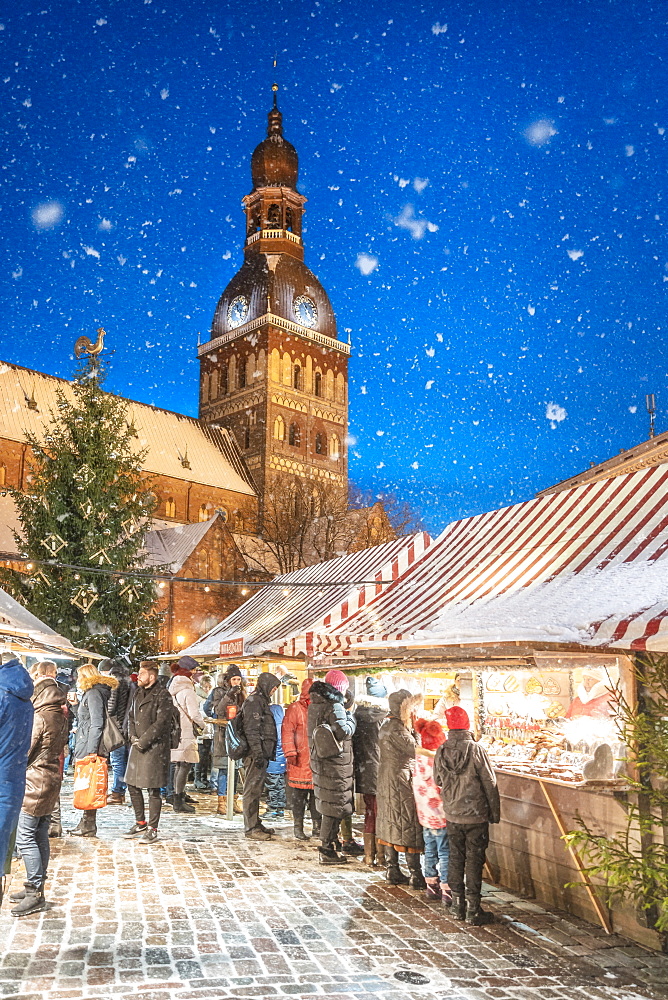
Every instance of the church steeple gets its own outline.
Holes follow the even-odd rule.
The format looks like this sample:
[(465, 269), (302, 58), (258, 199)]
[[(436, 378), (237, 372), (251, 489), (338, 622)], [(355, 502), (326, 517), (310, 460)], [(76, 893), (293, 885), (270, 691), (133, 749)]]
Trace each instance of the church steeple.
[(298, 155), (293, 145), (284, 138), (282, 116), (277, 103), (277, 85), (273, 84), (273, 105), (268, 115), (267, 137), (255, 148), (251, 158), (252, 192), (243, 199), (247, 220), (246, 253), (286, 253), (303, 261), (303, 248), (301, 238), (303, 206), (306, 200), (297, 190), (298, 170)]

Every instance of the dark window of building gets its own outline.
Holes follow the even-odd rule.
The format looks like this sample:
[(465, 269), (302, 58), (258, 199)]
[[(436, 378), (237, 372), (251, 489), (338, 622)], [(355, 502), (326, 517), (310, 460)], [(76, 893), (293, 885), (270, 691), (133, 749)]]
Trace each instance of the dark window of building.
[(302, 390), (302, 371), (300, 365), (294, 365), (293, 370), (293, 387), (298, 390)]
[(315, 450), (316, 454), (321, 455), (326, 454), (326, 436), (321, 433), (317, 433), (315, 437)]
[(292, 210), (289, 206), (286, 210), (285, 220), (286, 219), (285, 227), (288, 231), (292, 231), (293, 225), (293, 214)]
[(299, 447), (301, 443), (301, 433), (299, 425), (295, 423), (291, 423), (289, 430), (289, 444), (295, 447)]
[(240, 359), (237, 374), (237, 380), (238, 388), (244, 388), (246, 385), (246, 367), (244, 359)]
[(227, 365), (223, 365), (220, 370), (220, 384), (219, 386), (221, 395), (225, 395), (229, 392), (228, 383), (228, 369)]
[(244, 447), (246, 450), (250, 448), (251, 434), (250, 427), (247, 426), (244, 430)]
[(276, 203), (269, 206), (267, 218), (269, 228), (281, 228), (281, 224), (280, 207)]
[(317, 370), (314, 376), (314, 394), (319, 397), (322, 396), (322, 374)]

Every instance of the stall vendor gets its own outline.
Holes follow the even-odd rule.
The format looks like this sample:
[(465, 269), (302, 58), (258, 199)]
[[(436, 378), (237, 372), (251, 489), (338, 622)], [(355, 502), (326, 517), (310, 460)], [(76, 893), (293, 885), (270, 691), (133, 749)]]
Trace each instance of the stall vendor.
[(595, 718), (608, 718), (615, 713), (615, 695), (609, 680), (599, 668), (585, 668), (582, 673), (582, 680), (578, 686), (576, 696), (572, 701), (566, 713), (566, 719), (573, 719), (585, 716)]

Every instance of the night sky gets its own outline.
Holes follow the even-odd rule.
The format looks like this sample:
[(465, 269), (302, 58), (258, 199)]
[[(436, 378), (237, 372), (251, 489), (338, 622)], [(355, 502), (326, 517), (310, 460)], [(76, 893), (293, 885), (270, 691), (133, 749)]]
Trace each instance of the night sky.
[(419, 509), (433, 532), (453, 518), (516, 502), (647, 437), (646, 392), (657, 393), (657, 430), (668, 427), (666, 187), (667, 145), (666, 3), (649, 0), (519, 0), (415, 5), (407, 2), (228, 2), (157, 0), (22, 2), (11, 6), (0, 31), (4, 134), (0, 195), (2, 309), (0, 358), (68, 377), (75, 337), (104, 325), (112, 351), (111, 390), (184, 413), (197, 413), (197, 332), (206, 340), (217, 299), (241, 263), (244, 228), (239, 199), (250, 190), (250, 152), (264, 136), (276, 51), (285, 134), (300, 154), (300, 189), (308, 198), (305, 225), (306, 261), (329, 291), (343, 339), (350, 330), (350, 476), (362, 489), (393, 492)]

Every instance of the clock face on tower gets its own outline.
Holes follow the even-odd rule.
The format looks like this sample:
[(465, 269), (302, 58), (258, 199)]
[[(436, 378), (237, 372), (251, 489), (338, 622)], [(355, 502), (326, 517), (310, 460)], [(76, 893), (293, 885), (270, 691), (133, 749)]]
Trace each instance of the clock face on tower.
[(247, 297), (243, 295), (239, 295), (231, 301), (228, 311), (228, 326), (233, 329), (242, 325), (246, 320), (249, 310), (249, 301)]
[(293, 312), (298, 323), (309, 328), (314, 328), (317, 322), (317, 311), (315, 303), (306, 295), (301, 295), (295, 299), (293, 306)]

